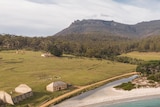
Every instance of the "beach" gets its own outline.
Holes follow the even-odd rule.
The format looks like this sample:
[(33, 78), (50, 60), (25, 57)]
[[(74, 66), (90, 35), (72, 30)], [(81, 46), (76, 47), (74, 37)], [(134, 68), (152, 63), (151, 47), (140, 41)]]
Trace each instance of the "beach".
[[(113, 88), (112, 92), (106, 97), (101, 98), (101, 102), (100, 99), (98, 100), (95, 99), (94, 104), (90, 104), (83, 106), (76, 106), (79, 107), (102, 107), (102, 105), (109, 105), (105, 107), (108, 107), (110, 105), (115, 104), (127, 102), (131, 102), (141, 100), (157, 98), (160, 98), (160, 88), (144, 88), (136, 89), (129, 91), (127, 91), (117, 90)], [(115, 94), (112, 94), (113, 93)], [(93, 100), (92, 101), (93, 103)]]
[(96, 105), (100, 105), (100, 103), (111, 104), (115, 104), (115, 103), (124, 101), (131, 100), (133, 101), (138, 99), (139, 98), (146, 98), (150, 96), (155, 96), (160, 95), (160, 88), (144, 88), (134, 89), (130, 91), (118, 90), (114, 88), (113, 87), (122, 83), (125, 82), (131, 81), (136, 76), (132, 76), (132, 77), (119, 80), (115, 81), (98, 88), (82, 94), (75, 97), (69, 99), (57, 105), (52, 106), (55, 107), (99, 107)]

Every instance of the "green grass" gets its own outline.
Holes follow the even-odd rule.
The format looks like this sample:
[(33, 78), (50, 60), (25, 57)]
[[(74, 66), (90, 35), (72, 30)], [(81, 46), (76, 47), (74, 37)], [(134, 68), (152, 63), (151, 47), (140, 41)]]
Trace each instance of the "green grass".
[(81, 57), (83, 58), (69, 56), (67, 55), (60, 58), (56, 57), (52, 57), (46, 58), (41, 57), (41, 52), (25, 51), (25, 54), (16, 54), (15, 51), (1, 51), (0, 54), (0, 90), (3, 90), (9, 92), (13, 91), (16, 86), (23, 83), (28, 85), (33, 89), (34, 93), (34, 97), (28, 100), (24, 101), (15, 107), (22, 107), (28, 104), (35, 106), (47, 100), (52, 98), (69, 91), (70, 90), (66, 90), (58, 92), (50, 93), (45, 91), (45, 86), (51, 82), (53, 81), (60, 80), (64, 81), (73, 85), (80, 86), (86, 85), (115, 76), (133, 71), (135, 71), (136, 67), (135, 65), (126, 64), (108, 61), (106, 60), (102, 60), (92, 59)]
[(133, 51), (135, 52), (132, 52), (120, 55), (121, 56), (125, 56), (133, 58), (141, 59), (146, 61), (153, 60), (160, 60), (160, 52), (139, 52)]

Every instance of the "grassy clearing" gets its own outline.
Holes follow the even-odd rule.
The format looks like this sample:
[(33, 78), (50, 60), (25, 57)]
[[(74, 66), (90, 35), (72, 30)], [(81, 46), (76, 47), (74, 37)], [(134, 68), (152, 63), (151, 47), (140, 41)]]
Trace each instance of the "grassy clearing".
[(131, 52), (129, 53), (128, 53), (120, 55), (121, 56), (125, 56), (133, 58), (141, 59), (146, 61), (153, 60), (160, 60), (160, 52)]
[(1, 52), (0, 53), (0, 90), (4, 90), (8, 92), (9, 92), (13, 91), (15, 87), (22, 83), (24, 83), (28, 85), (32, 88), (34, 92), (34, 96), (30, 99), (23, 102), (17, 106), (15, 107), (22, 107), (28, 104), (35, 106), (47, 100), (69, 91), (70, 90), (66, 90), (59, 92), (50, 93), (45, 91), (45, 86), (51, 82), (57, 80), (61, 80), (74, 85), (78, 86), (82, 86), (97, 82), (98, 81), (109, 78), (114, 76), (133, 71), (135, 71), (136, 66), (134, 65), (120, 63), (108, 61), (106, 60), (101, 60), (85, 58), (79, 58), (70, 56), (66, 56), (59, 58), (55, 57), (45, 58), (41, 57), (41, 52), (39, 52), (25, 51), (25, 54), (16, 54), (15, 51), (3, 51)]

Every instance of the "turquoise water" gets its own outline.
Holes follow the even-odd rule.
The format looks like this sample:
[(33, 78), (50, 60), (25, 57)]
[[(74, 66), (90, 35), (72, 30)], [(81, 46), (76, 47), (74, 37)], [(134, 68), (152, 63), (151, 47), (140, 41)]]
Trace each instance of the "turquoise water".
[(160, 96), (159, 98), (145, 99), (146, 100), (142, 99), (144, 100), (133, 101), (129, 102), (131, 101), (121, 103), (113, 104), (114, 105), (109, 105), (99, 106), (102, 107), (160, 107)]

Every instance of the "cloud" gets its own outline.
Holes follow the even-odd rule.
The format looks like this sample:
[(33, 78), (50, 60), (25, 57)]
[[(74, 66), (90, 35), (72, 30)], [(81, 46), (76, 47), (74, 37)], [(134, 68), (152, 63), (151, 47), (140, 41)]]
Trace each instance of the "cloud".
[(34, 35), (41, 36), (52, 35), (65, 28), (69, 26), (74, 20), (91, 19), (114, 20), (123, 23), (133, 24), (142, 21), (146, 21), (151, 20), (160, 19), (160, 1), (158, 0), (84, 0), (86, 1), (78, 0), (13, 0), (0, 0), (0, 5), (1, 3), (0, 10), (0, 33), (8, 33), (22, 35), (36, 36)]
[(26, 0), (28, 1), (36, 3), (45, 4), (58, 4), (53, 0)]
[(151, 9), (152, 10), (153, 9), (157, 9), (155, 10), (160, 9), (159, 5), (160, 7), (160, 0), (112, 0), (121, 4), (125, 4), (134, 6), (142, 8)]

